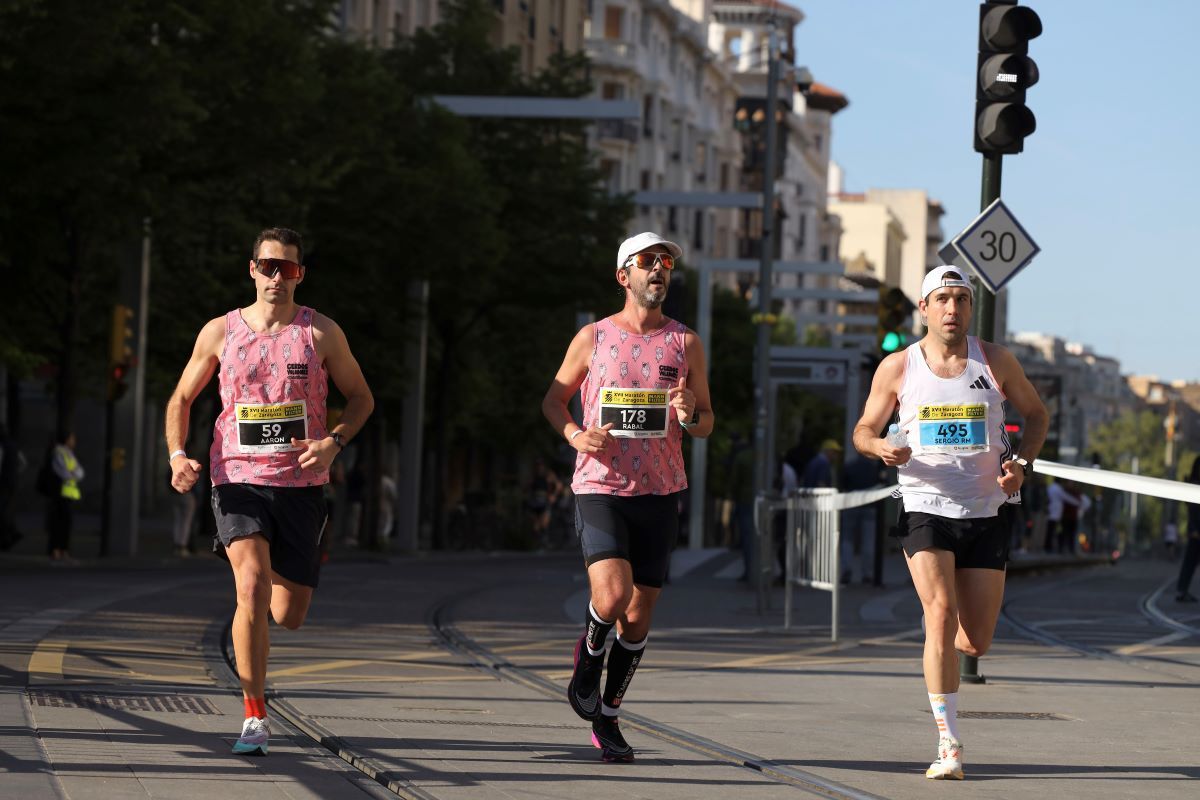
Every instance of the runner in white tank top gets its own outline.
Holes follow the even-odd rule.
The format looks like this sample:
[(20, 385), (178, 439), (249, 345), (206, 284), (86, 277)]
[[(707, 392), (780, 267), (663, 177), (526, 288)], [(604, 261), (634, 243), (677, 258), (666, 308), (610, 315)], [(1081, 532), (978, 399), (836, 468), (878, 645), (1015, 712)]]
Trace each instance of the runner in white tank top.
[[(1007, 515), (997, 513), (1008, 497), (1017, 495), (1045, 439), (1049, 415), (1012, 353), (1000, 346), (967, 336), (973, 310), (973, 288), (954, 267), (938, 267), (925, 276), (919, 308), (929, 329), (925, 337), (904, 351), (887, 357), (878, 367), (863, 414), (854, 431), (854, 444), (861, 454), (897, 468), (905, 507), (897, 530), (925, 616), (924, 678), (939, 734), (938, 757), (925, 774), (932, 779), (962, 779), (962, 745), (957, 730), (958, 650), (971, 659), (983, 655), (990, 646), (1003, 595), (1008, 536)], [(1002, 403), (1007, 399), (1026, 421), (1018, 458), (1013, 458), (1004, 432)], [(895, 448), (880, 437), (897, 410), (911, 447)]]

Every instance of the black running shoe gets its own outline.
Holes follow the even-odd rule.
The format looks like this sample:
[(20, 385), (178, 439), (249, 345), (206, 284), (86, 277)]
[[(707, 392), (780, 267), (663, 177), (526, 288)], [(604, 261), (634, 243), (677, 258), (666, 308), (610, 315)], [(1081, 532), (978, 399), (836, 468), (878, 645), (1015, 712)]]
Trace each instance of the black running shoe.
[(603, 667), (603, 656), (592, 656), (586, 650), (585, 635), (578, 640), (574, 653), (574, 671), (567, 689), (568, 700), (573, 710), (583, 719), (590, 721), (600, 717), (601, 707), (600, 681)]
[(593, 745), (601, 750), (602, 759), (607, 762), (634, 762), (634, 752), (625, 740), (619, 729), (618, 717), (602, 715), (593, 721), (592, 741)]

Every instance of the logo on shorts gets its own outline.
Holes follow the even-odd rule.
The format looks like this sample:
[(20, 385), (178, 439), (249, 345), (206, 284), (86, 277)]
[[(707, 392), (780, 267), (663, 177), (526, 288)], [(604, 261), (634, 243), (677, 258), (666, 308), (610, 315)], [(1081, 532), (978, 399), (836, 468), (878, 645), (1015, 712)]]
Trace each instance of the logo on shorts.
[(663, 365), (659, 365), (659, 379), (673, 382), (677, 382), (678, 378), (678, 368), (674, 366)]
[(298, 363), (287, 363), (287, 377), (290, 379), (299, 379), (308, 377), (308, 365), (305, 361)]

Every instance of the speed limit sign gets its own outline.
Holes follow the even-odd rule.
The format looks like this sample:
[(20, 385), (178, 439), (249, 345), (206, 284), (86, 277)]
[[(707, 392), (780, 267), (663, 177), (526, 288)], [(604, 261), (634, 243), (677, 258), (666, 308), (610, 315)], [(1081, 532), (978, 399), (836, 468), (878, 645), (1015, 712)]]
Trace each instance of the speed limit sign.
[(1040, 249), (1001, 200), (997, 199), (990, 205), (965, 229), (949, 244), (967, 264), (975, 271), (982, 281), (993, 293), (997, 292), (1034, 258)]

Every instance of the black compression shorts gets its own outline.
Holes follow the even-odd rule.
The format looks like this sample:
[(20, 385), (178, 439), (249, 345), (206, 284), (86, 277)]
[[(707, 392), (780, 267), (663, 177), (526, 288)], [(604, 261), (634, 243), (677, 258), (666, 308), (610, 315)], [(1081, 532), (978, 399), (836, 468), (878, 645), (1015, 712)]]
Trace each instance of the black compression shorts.
[(592, 494), (576, 495), (576, 526), (587, 566), (608, 558), (619, 558), (630, 562), (634, 583), (653, 588), (661, 588), (668, 572), (671, 553), (677, 541), (679, 528), (678, 493), (664, 495), (619, 496)]
[(895, 534), (899, 539), (905, 553), (910, 557), (923, 550), (932, 549), (948, 550), (955, 554), (955, 568), (980, 568), (1004, 570), (1009, 554), (1010, 531), (1009, 516), (1006, 509), (1002, 508), (994, 517), (962, 519), (945, 517), (923, 512), (902, 512)]
[(315, 588), (318, 583), (320, 564), (320, 544), (327, 518), (327, 505), (322, 486), (302, 487), (271, 487), (246, 484), (221, 484), (213, 487), (212, 503), (217, 529), (213, 550), (224, 557), (224, 548), (238, 538), (260, 533), (270, 542), (271, 569), (284, 578), (298, 584)]

